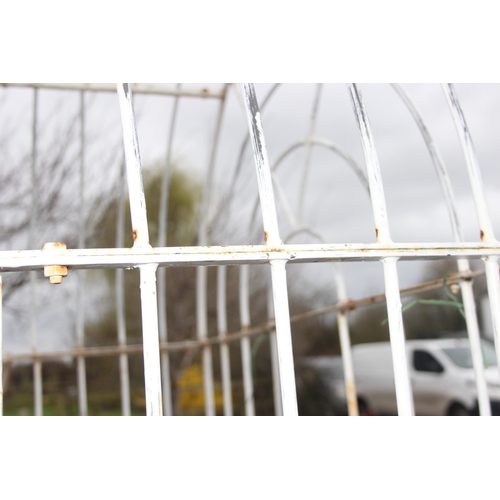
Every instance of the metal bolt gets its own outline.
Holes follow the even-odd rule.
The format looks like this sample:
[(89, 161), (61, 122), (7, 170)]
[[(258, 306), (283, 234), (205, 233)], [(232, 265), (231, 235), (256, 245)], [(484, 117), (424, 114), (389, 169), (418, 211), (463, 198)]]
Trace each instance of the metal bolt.
[[(68, 273), (67, 266), (54, 265), (50, 266), (44, 266), (44, 276), (49, 278), (50, 284), (61, 284), (64, 276), (67, 276)], [(66, 249), (66, 245), (64, 243), (56, 242), (50, 242), (43, 245), (42, 249), (47, 251), (56, 250)]]

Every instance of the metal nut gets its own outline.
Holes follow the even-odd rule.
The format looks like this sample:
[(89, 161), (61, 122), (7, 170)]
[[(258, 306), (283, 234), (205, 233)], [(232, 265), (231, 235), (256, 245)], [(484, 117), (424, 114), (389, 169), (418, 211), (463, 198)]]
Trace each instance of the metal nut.
[(50, 283), (55, 284), (59, 284), (62, 282), (62, 278), (67, 275), (68, 271), (66, 266), (54, 266), (44, 266), (44, 276), (49, 277)]
[[(61, 284), (64, 276), (67, 276), (68, 273), (67, 266), (54, 265), (50, 266), (44, 266), (44, 276), (49, 278), (50, 284)], [(56, 242), (51, 242), (43, 244), (42, 250), (48, 251), (66, 249), (66, 245), (64, 243)]]

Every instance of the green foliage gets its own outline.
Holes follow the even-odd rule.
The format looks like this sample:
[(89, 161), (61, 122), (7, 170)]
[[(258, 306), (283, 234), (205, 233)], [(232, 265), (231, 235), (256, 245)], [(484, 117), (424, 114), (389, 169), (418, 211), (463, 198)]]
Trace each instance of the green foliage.
[[(183, 246), (193, 244), (196, 236), (198, 207), (201, 196), (201, 185), (193, 176), (175, 167), (171, 171), (169, 183), (167, 227), (167, 245), (172, 246)], [(98, 213), (98, 217), (92, 222), (93, 229), (88, 239), (88, 245), (92, 248), (110, 248), (115, 247), (116, 239), (116, 228), (118, 212), (118, 192), (114, 197), (109, 197), (103, 207)], [(148, 215), (149, 233), (151, 245), (155, 246), (158, 239), (159, 215), (161, 188), (164, 165), (157, 163), (144, 169), (143, 181)], [(127, 196), (124, 209), (125, 247), (132, 247), (133, 243), (131, 229), (130, 208)]]

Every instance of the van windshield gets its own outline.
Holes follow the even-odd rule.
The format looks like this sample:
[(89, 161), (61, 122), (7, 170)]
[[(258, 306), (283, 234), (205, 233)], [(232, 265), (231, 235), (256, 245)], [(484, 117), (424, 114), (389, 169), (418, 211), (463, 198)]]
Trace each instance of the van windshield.
[[(471, 368), (473, 367), (471, 351), (468, 347), (456, 347), (452, 348), (448, 348), (442, 349), (456, 365), (463, 368)], [(497, 364), (496, 356), (494, 348), (490, 345), (485, 343), (481, 343), (482, 347), (483, 356), (485, 367), (494, 366)]]

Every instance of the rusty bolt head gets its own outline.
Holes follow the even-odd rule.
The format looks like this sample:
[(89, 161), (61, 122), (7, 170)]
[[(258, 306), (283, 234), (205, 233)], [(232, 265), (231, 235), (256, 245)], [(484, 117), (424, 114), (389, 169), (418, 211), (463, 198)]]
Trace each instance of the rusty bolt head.
[(65, 243), (57, 242), (49, 242), (47, 243), (46, 243), (42, 246), (42, 250), (57, 250), (66, 249), (66, 245)]

